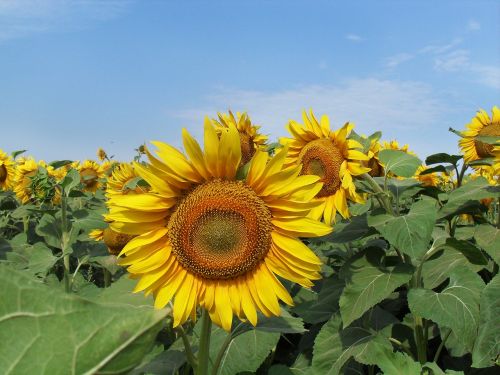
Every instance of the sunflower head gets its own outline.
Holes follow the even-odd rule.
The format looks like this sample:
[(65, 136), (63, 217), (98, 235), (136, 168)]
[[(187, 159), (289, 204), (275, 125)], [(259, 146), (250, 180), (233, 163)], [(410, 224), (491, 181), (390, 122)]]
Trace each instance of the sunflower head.
[(219, 134), (223, 129), (227, 129), (230, 126), (234, 126), (238, 130), (241, 150), (241, 161), (242, 165), (247, 164), (258, 149), (265, 150), (268, 137), (259, 133), (260, 126), (253, 125), (249, 117), (246, 113), (241, 114), (238, 111), (235, 116), (230, 110), (228, 114), (218, 113), (218, 119), (212, 120), (215, 125), (216, 130)]
[(291, 121), (288, 125), (288, 129), (293, 138), (284, 138), (280, 140), (281, 144), (288, 146), (289, 150), (287, 161), (287, 165), (301, 165), (301, 175), (316, 175), (324, 185), (315, 197), (321, 204), (311, 212), (312, 217), (319, 219), (323, 217), (326, 223), (331, 225), (335, 220), (336, 211), (346, 218), (350, 216), (347, 205), (347, 200), (362, 202), (363, 198), (356, 192), (353, 177), (369, 172), (369, 168), (362, 166), (362, 162), (368, 162), (368, 156), (361, 152), (362, 146), (357, 140), (347, 138), (355, 125), (348, 123), (337, 130), (331, 130), (328, 116), (322, 116), (319, 122), (311, 111), (309, 117), (305, 111), (303, 117), (304, 125)]
[(12, 158), (6, 153), (0, 149), (0, 190), (8, 190), (11, 188), (15, 175), (15, 164)]
[(480, 159), (485, 158), (495, 157), (495, 149), (494, 145), (484, 142), (477, 138), (482, 137), (500, 137), (500, 109), (495, 105), (492, 110), (492, 114), (491, 118), (485, 110), (479, 110), (476, 115), (466, 127), (466, 130), (462, 132), (463, 138), (459, 141), (459, 145), (464, 156), (465, 161), (469, 162)]
[(24, 204), (29, 202), (31, 198), (33, 193), (31, 189), (32, 183), (32, 179), (37, 173), (38, 169), (38, 165), (34, 159), (30, 158), (20, 158), (16, 167), (16, 171), (14, 179), (14, 191), (18, 199)]
[(421, 174), (428, 169), (426, 166), (422, 165), (417, 168), (417, 169), (415, 173), (415, 177), (423, 186), (432, 187), (436, 187), (440, 184), (440, 179), (436, 172), (434, 172), (425, 174)]
[(102, 161), (103, 161), (108, 158), (107, 154), (104, 149), (100, 148), (98, 148), (97, 153), (96, 153), (99, 160)]
[(95, 191), (102, 186), (99, 179), (104, 177), (104, 172), (101, 166), (94, 161), (90, 160), (86, 160), (82, 163), (76, 165), (80, 175), (81, 181), (84, 186), (84, 191), (97, 192)]
[(275, 275), (308, 287), (312, 286), (312, 280), (320, 278), (321, 261), (297, 238), (322, 236), (332, 231), (329, 226), (307, 217), (311, 209), (318, 205), (310, 200), (321, 190), (320, 177), (300, 175), (300, 166), (285, 167), (286, 148), (270, 159), (266, 152), (257, 149), (249, 162), (248, 173), (243, 181), (236, 178), (242, 156), (239, 131), (235, 125), (230, 124), (218, 133), (209, 121), (205, 125), (205, 146), (203, 150), (187, 131), (183, 131), (184, 146), (187, 156), (171, 146), (161, 142), (154, 142), (158, 149), (155, 156), (147, 152), (149, 160), (146, 164), (134, 163), (134, 172), (149, 184), (150, 190), (126, 195), (112, 194), (108, 201), (110, 228), (117, 232), (136, 236), (125, 245), (120, 254), (126, 256), (119, 261), (138, 282), (135, 290), (154, 294), (156, 308), (162, 308), (173, 298), (174, 326), (178, 325), (190, 318), (195, 319), (197, 305), (206, 309), (215, 323), (230, 331), (233, 314), (256, 325), (258, 310), (267, 316), (280, 314), (279, 300), (292, 305), (292, 298)]
[(119, 163), (114, 166), (111, 176), (107, 179), (106, 188), (106, 192), (108, 195), (115, 194), (143, 193), (147, 191), (149, 187), (137, 183), (133, 189), (127, 186), (136, 179), (140, 179), (140, 178), (135, 171), (133, 165), (128, 163)]

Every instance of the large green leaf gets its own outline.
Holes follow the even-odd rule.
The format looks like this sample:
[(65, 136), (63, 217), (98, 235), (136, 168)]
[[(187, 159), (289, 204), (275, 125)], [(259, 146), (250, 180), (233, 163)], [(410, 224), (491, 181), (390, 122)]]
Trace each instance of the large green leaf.
[(22, 273), (0, 265), (0, 302), (0, 342), (9, 345), (2, 345), (0, 351), (0, 373), (8, 375), (21, 374), (46, 374), (50, 375), (67, 374), (92, 374), (97, 373), (118, 374), (129, 370), (136, 366), (150, 349), (166, 315), (166, 310), (156, 310), (122, 305), (100, 304), (50, 288), (32, 280)]
[(359, 318), (369, 309), (386, 298), (397, 288), (410, 280), (413, 273), (413, 267), (405, 264), (399, 264), (393, 267), (385, 267), (381, 264), (380, 260), (382, 252), (372, 251), (368, 254), (361, 257), (357, 257), (343, 266), (340, 272), (340, 276), (345, 279), (346, 285), (340, 298), (339, 304), (343, 323), (345, 327), (349, 326), (353, 321)]
[(480, 312), (478, 336), (473, 348), (472, 355), (473, 367), (487, 367), (492, 366), (499, 360), (500, 350), (500, 275), (498, 273), (486, 286), (481, 293), (480, 306)]
[(479, 318), (479, 300), (481, 291), (484, 286), (482, 279), (475, 273), (467, 267), (457, 267), (450, 275), (450, 281), (448, 286), (439, 293), (425, 289), (411, 289), (408, 294), (408, 302), (410, 309), (413, 313), (426, 319), (432, 320), (442, 327), (448, 327), (461, 339), (468, 350), (472, 350), (477, 333)]
[(458, 161), (462, 159), (462, 155), (451, 155), (444, 153), (438, 153), (428, 156), (425, 160), (426, 165), (429, 165), (441, 163), (448, 163), (454, 165), (456, 165)]
[(479, 200), (485, 198), (496, 197), (500, 197), (500, 186), (491, 186), (486, 179), (482, 177), (479, 177), (471, 181), (452, 191), (449, 195), (447, 203), (438, 211), (438, 219), (448, 218), (457, 214), (470, 212), (471, 209), (479, 206)]
[(491, 258), (498, 264), (500, 264), (500, 230), (488, 224), (482, 224), (478, 226), (477, 225), (474, 235), (477, 244), (486, 251)]
[(418, 168), (422, 163), (420, 159), (403, 151), (395, 150), (383, 150), (379, 152), (379, 160), (383, 165), (385, 169), (386, 173), (391, 172), (398, 176), (409, 178), (413, 176)]
[(315, 341), (313, 352), (312, 367), (312, 374), (333, 375), (341, 374), (344, 366), (349, 359), (353, 357), (359, 357), (363, 359), (363, 354), (375, 350), (375, 348), (385, 348), (392, 351), (392, 346), (387, 338), (375, 331), (359, 327), (349, 327), (342, 330), (342, 321), (339, 315), (334, 315), (321, 329)]
[(442, 246), (447, 249), (451, 248), (460, 252), (467, 258), (470, 263), (478, 265), (487, 265), (488, 260), (482, 252), (475, 245), (468, 241), (464, 240), (459, 240), (455, 238), (447, 238), (445, 245)]
[(377, 214), (368, 217), (368, 224), (377, 229), (386, 240), (402, 252), (408, 255), (413, 259), (418, 259), (427, 251), (434, 227), (436, 216), (435, 200), (429, 198), (425, 198), (417, 202), (412, 205), (408, 214), (400, 216), (394, 216), (386, 214)]

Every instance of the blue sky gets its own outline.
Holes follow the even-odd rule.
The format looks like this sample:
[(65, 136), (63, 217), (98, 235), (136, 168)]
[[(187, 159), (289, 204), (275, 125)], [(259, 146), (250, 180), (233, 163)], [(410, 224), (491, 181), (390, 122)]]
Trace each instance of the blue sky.
[(138, 144), (159, 139), (179, 146), (182, 126), (200, 137), (204, 115), (214, 117), (217, 111), (247, 111), (254, 122), (273, 138), (287, 134), (283, 126), (291, 119), (299, 120), (303, 109), (313, 108), (316, 114), (328, 114), (336, 127), (353, 120), (357, 132), (367, 134), (382, 129), (384, 137), (406, 143), (422, 157), (437, 152), (457, 152), (457, 137), (447, 131), (450, 126), (461, 129), (481, 107), (490, 112), (493, 105), (500, 105), (500, 3), (493, 1), (289, 1), (124, 1), (0, 0), (0, 148), (9, 151), (27, 148), (32, 156), (46, 160), (95, 158), (96, 148), (101, 147), (121, 160), (130, 160)]

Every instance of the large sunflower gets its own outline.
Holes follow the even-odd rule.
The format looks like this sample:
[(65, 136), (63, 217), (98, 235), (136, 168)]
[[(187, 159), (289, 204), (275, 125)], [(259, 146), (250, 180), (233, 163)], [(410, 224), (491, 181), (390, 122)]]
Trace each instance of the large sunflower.
[(322, 189), (317, 193), (316, 200), (322, 203), (311, 211), (311, 217), (318, 219), (324, 218), (325, 223), (329, 225), (335, 222), (335, 216), (338, 211), (345, 219), (350, 216), (347, 204), (348, 200), (360, 203), (364, 201), (363, 197), (356, 192), (353, 177), (369, 172), (370, 168), (361, 166), (361, 161), (368, 161), (368, 157), (359, 150), (363, 146), (357, 141), (347, 138), (354, 126), (349, 122), (339, 129), (334, 131), (331, 130), (328, 117), (325, 115), (321, 117), (321, 121), (317, 120), (311, 110), (310, 119), (305, 111), (303, 115), (304, 126), (292, 120), (288, 125), (288, 129), (293, 138), (283, 138), (279, 141), (284, 145), (288, 145), (289, 149), (286, 165), (301, 165), (301, 175), (317, 175), (323, 183)]
[(485, 143), (477, 138), (481, 136), (500, 137), (500, 109), (495, 105), (492, 110), (492, 114), (491, 119), (486, 111), (480, 109), (470, 123), (466, 125), (467, 129), (462, 132), (463, 138), (458, 142), (464, 157), (465, 162), (469, 163), (476, 160), (488, 158), (493, 158), (493, 166), (475, 166), (474, 169), (481, 171), (483, 175), (487, 175), (489, 179), (498, 179), (500, 167), (500, 145), (496, 145)]
[(308, 287), (313, 285), (312, 280), (320, 278), (321, 260), (297, 237), (313, 237), (329, 234), (331, 228), (306, 216), (314, 205), (310, 200), (322, 187), (316, 176), (299, 176), (300, 167), (284, 168), (286, 149), (269, 160), (267, 153), (257, 150), (251, 160), (246, 178), (236, 181), (236, 173), (240, 165), (241, 153), (238, 130), (231, 125), (218, 136), (209, 120), (205, 125), (205, 147), (204, 151), (185, 129), (182, 134), (187, 157), (172, 146), (159, 142), (152, 142), (158, 147), (157, 158), (149, 153), (149, 162), (145, 164), (134, 163), (136, 173), (149, 183), (151, 190), (145, 193), (129, 195), (114, 195), (108, 200), (110, 227), (117, 232), (138, 235), (123, 248), (120, 264), (127, 266), (133, 278), (140, 279), (134, 290), (155, 296), (155, 307), (162, 308), (173, 298), (174, 327), (190, 318), (196, 319), (196, 306), (200, 305), (208, 311), (213, 322), (230, 331), (233, 315), (257, 324), (257, 310), (268, 316), (281, 314), (278, 299), (292, 305), (292, 299), (276, 275)]
[(238, 111), (235, 116), (230, 110), (228, 114), (218, 113), (218, 119), (213, 120), (216, 130), (219, 134), (230, 126), (235, 126), (239, 133), (241, 152), (241, 164), (247, 164), (258, 149), (265, 150), (268, 137), (265, 135), (259, 133), (260, 126), (252, 125), (250, 118), (246, 113), (241, 114)]
[(15, 174), (15, 166), (14, 162), (10, 156), (2, 150), (0, 148), (0, 190), (10, 190)]

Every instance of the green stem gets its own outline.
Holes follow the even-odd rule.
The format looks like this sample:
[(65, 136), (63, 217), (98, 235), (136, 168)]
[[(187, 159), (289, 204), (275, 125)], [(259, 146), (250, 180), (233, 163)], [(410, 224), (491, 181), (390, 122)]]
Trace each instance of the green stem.
[(375, 196), (380, 197), (381, 202), (386, 212), (394, 216), (396, 216), (396, 215), (392, 207), (392, 204), (387, 194), (369, 174), (366, 173), (362, 175), (363, 179), (369, 183), (375, 195)]
[[(418, 360), (421, 364), (425, 364), (427, 361), (427, 344), (425, 340), (423, 325), (423, 318), (417, 315), (413, 315), (414, 323), (414, 327), (415, 339), (417, 350), (417, 356)], [(423, 262), (422, 262), (417, 270), (416, 274), (413, 278), (410, 285), (414, 288), (420, 288), (421, 270)]]
[(433, 359), (433, 362), (437, 362), (437, 361), (446, 342), (452, 331), (451, 332), (451, 328), (443, 338), (442, 336), (442, 340), (439, 346)]
[(105, 289), (111, 285), (111, 273), (105, 268), (103, 268), (104, 284)]
[(63, 190), (61, 194), (61, 231), (62, 235), (61, 242), (61, 248), (63, 256), (64, 272), (65, 291), (68, 293), (71, 291), (70, 284), (70, 256), (67, 250), (68, 237), (67, 226), (67, 214), (66, 197)]
[(197, 366), (197, 360), (194, 355), (192, 349), (191, 345), (186, 335), (183, 327), (179, 325), (177, 328), (177, 332), (178, 332), (182, 340), (184, 346), (187, 359), (192, 368), (196, 370)]
[(201, 319), (201, 329), (199, 345), (198, 358), (198, 363), (196, 375), (208, 375), (208, 370), (210, 347), (211, 323), (210, 317), (207, 311), (203, 308)]
[(25, 216), (24, 218), (23, 216), (23, 229), (24, 233), (26, 233), (27, 235), (29, 228), (29, 216)]
[(460, 187), (462, 185), (462, 181), (466, 170), (467, 170), (468, 166), (465, 162), (463, 162), (460, 173), (457, 177), (457, 187)]
[(497, 211), (497, 221), (496, 226), (499, 230), (500, 228), (500, 198), (498, 198), (498, 203), (496, 207)]

